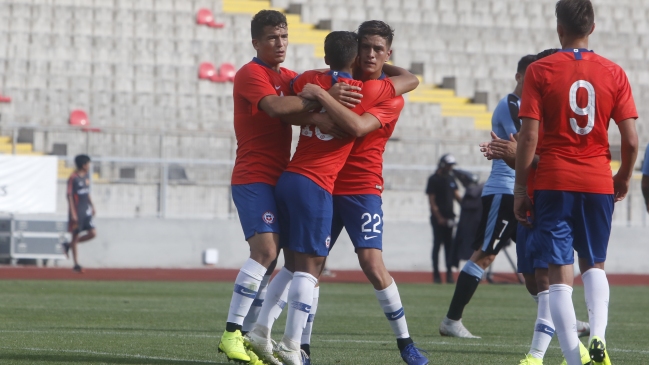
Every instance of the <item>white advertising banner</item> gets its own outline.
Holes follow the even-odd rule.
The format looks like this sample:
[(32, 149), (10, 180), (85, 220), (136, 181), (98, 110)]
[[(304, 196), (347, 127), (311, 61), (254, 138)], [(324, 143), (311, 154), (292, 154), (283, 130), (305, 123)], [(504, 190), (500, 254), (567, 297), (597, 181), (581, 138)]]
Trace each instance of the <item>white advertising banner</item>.
[(58, 159), (54, 156), (28, 156), (0, 155), (0, 212), (19, 213), (56, 213), (57, 177)]

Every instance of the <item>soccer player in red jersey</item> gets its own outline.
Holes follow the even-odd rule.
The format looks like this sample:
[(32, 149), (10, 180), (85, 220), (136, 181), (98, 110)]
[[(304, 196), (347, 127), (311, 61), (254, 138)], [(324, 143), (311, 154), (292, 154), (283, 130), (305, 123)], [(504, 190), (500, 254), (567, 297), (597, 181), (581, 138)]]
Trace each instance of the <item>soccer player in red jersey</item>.
[[(541, 258), (549, 264), (549, 293), (550, 311), (567, 365), (581, 365), (574, 307), (572, 302), (573, 266), (573, 248), (578, 252), (591, 328), (590, 355), (595, 364), (611, 364), (606, 350), (605, 333), (608, 317), (609, 286), (604, 270), (614, 202), (622, 200), (626, 196), (638, 148), (637, 134), (635, 129), (636, 109), (628, 80), (624, 72), (619, 66), (587, 49), (589, 36), (595, 28), (593, 7), (589, 0), (559, 0), (556, 6), (557, 30), (563, 50), (534, 63), (527, 70), (520, 113), (523, 123), (519, 137), (516, 161), (515, 214), (520, 223), (527, 226), (534, 225), (533, 252), (540, 253)], [(608, 129), (610, 118), (615, 121), (621, 133), (621, 167), (615, 176), (611, 177)], [(537, 145), (539, 123), (542, 119), (544, 136), (534, 186), (534, 207), (527, 194), (527, 181)]]
[[(366, 124), (360, 130), (346, 130), (357, 137), (346, 161), (336, 180), (333, 195), (334, 216), (332, 226), (332, 248), (344, 227), (348, 233), (355, 248), (361, 268), (373, 286), (378, 301), (397, 339), (397, 344), (404, 361), (409, 364), (427, 364), (428, 360), (414, 345), (409, 333), (404, 310), (397, 286), (384, 264), (382, 254), (383, 215), (381, 194), (383, 190), (383, 154), (387, 143), (393, 132), (404, 105), (403, 96), (396, 96), (377, 105), (368, 112), (373, 113), (375, 109), (386, 117)], [(355, 73), (356, 78), (364, 81), (385, 79), (383, 69), (392, 52), (391, 47), (395, 31), (383, 21), (373, 20), (362, 23), (358, 28), (359, 48), (358, 64)], [(311, 328), (308, 323), (305, 331)]]
[[(321, 132), (318, 128), (303, 127), (297, 149), (291, 161), (277, 183), (276, 194), (279, 212), (283, 218), (280, 222), (282, 234), (280, 238), (287, 262), (292, 261), (295, 270), (288, 294), (289, 307), (285, 335), (275, 350), (284, 364), (303, 364), (300, 348), (301, 336), (312, 308), (314, 291), (331, 243), (331, 223), (333, 212), (332, 194), (337, 173), (342, 168), (354, 142), (353, 137), (340, 140)], [(365, 83), (353, 80), (351, 75), (352, 67), (357, 55), (358, 45), (356, 34), (352, 32), (331, 32), (325, 40), (325, 60), (332, 70), (325, 73), (314, 71), (307, 72), (294, 80), (293, 87), (295, 92), (304, 97), (318, 100), (334, 120), (350, 125), (363, 125), (368, 120), (384, 118), (378, 111), (373, 114), (368, 111), (379, 103), (412, 90), (419, 84), (417, 78), (403, 70), (401, 75), (391, 79), (370, 81)], [(363, 99), (352, 111), (334, 100), (325, 90), (340, 81), (353, 85), (362, 85)], [(255, 350), (263, 358), (267, 358), (266, 349), (270, 340), (270, 327), (261, 328), (261, 319), (247, 337)]]
[(250, 257), (243, 265), (236, 279), (225, 331), (217, 348), (232, 360), (255, 364), (258, 360), (252, 359), (243, 346), (242, 327), (247, 313), (260, 313), (249, 309), (255, 304), (259, 305), (263, 298), (264, 289), (272, 272), (279, 249), (279, 227), (274, 192), (275, 184), (289, 162), (292, 131), (290, 124), (282, 122), (279, 117), (311, 110), (320, 104), (291, 94), (290, 82), (298, 74), (279, 66), (285, 59), (288, 42), (287, 22), (285, 16), (277, 11), (261, 10), (251, 21), (252, 44), (258, 56), (240, 69), (235, 76), (233, 93), (234, 103), (234, 127), (238, 145), (235, 164), (232, 175), (232, 194), (246, 239), (250, 246)]

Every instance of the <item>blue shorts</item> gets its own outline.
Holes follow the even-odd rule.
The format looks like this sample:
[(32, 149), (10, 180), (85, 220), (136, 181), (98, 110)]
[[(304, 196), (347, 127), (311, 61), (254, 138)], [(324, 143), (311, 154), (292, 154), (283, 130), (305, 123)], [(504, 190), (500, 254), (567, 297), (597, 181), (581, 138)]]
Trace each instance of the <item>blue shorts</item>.
[(611, 224), (614, 207), (614, 195), (544, 190), (535, 192), (535, 206), (533, 252), (539, 258), (549, 264), (560, 265), (574, 264), (574, 256), (573, 247), (580, 259), (587, 259), (590, 265), (605, 261), (611, 229)]
[(333, 203), (331, 194), (310, 179), (302, 175), (290, 172), (284, 172), (279, 178), (275, 192), (279, 213), (282, 218), (280, 222), (280, 227), (282, 234), (280, 238), (280, 246), (297, 252), (319, 256), (328, 256), (331, 239), (331, 225), (333, 214)]
[(519, 224), (517, 228), (516, 240), (517, 266), (517, 272), (523, 274), (534, 274), (536, 269), (548, 269), (548, 264), (535, 256), (531, 251), (533, 233), (533, 229), (527, 228)]
[(275, 188), (269, 184), (263, 183), (252, 183), (254, 184), (236, 185), (232, 185), (232, 195), (246, 240), (249, 239), (257, 233), (280, 233), (280, 227), (278, 221), (278, 212), (275, 200)]
[(356, 250), (360, 248), (373, 248), (382, 250), (383, 215), (382, 207), (382, 200), (380, 196), (371, 194), (365, 194), (361, 195), (337, 195), (333, 197), (333, 202), (334, 212), (332, 226), (332, 248), (344, 226), (351, 240)]

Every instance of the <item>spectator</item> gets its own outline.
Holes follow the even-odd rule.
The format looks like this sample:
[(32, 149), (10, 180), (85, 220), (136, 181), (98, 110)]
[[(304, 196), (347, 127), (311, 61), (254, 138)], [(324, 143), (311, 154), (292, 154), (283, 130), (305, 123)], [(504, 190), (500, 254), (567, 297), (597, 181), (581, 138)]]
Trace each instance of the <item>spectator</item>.
[(641, 187), (645, 202), (646, 208), (649, 213), (649, 144), (647, 146), (642, 167), (642, 174)]
[(436, 173), (429, 178), (426, 190), (429, 200), (431, 215), (430, 219), (433, 231), (433, 250), (432, 254), (433, 270), (433, 279), (434, 283), (441, 283), (441, 278), (439, 270), (439, 251), (442, 245), (444, 245), (445, 260), (447, 271), (447, 275), (446, 279), (447, 283), (453, 283), (452, 268), (452, 258), (453, 230), (455, 223), (454, 200), (461, 201), (461, 197), (458, 190), (458, 185), (452, 172), (456, 162), (455, 156), (449, 154), (445, 154), (440, 159)]
[(465, 192), (460, 205), (461, 209), (454, 240), (452, 260), (452, 266), (458, 268), (460, 260), (469, 260), (474, 251), (473, 246), (482, 215), (482, 202), (481, 197), (484, 184), (479, 182), (479, 177), (472, 173), (466, 171), (455, 169), (454, 174), (465, 189)]

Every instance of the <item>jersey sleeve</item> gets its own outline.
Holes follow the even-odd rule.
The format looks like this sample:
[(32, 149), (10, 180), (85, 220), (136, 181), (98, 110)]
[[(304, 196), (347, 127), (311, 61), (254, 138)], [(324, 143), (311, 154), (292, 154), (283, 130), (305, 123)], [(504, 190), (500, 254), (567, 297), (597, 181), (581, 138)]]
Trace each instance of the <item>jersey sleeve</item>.
[(519, 118), (529, 118), (540, 121), (542, 118), (543, 103), (542, 92), (542, 71), (538, 65), (531, 64), (528, 68), (526, 72), (521, 100), (521, 104), (519, 114)]
[(642, 174), (648, 176), (649, 176), (649, 145), (647, 145), (647, 147), (645, 151), (644, 159), (642, 167)]
[(613, 110), (610, 117), (617, 123), (627, 119), (637, 119), (638, 115), (632, 93), (631, 87), (629, 83), (628, 78), (625, 73), (621, 68), (618, 68), (616, 78), (618, 86), (618, 93)]
[(75, 192), (74, 176), (70, 176), (67, 183), (67, 195), (70, 196), (74, 194)]
[(265, 97), (271, 95), (277, 95), (269, 76), (266, 72), (255, 67), (246, 67), (243, 69), (245, 73), (243, 77), (239, 77), (235, 80), (238, 82), (245, 83), (245, 85), (238, 85), (238, 88), (241, 92), (242, 97), (252, 104), (252, 113), (255, 114), (259, 111), (258, 103)]
[(387, 123), (393, 120), (397, 119), (403, 108), (403, 98), (396, 97), (391, 99), (384, 101), (367, 110), (366, 113), (371, 114), (377, 118), (383, 128)]
[(319, 86), (325, 90), (327, 90), (332, 86), (331, 81), (331, 77), (324, 73), (313, 70), (311, 71), (307, 71), (295, 77), (292, 82), (292, 89), (295, 95), (302, 91), (305, 86), (310, 83)]
[(361, 92), (363, 96), (361, 100), (361, 108), (366, 112), (380, 103), (387, 100), (394, 98), (396, 93), (394, 85), (390, 79), (386, 79), (382, 80), (371, 80), (364, 83)]

